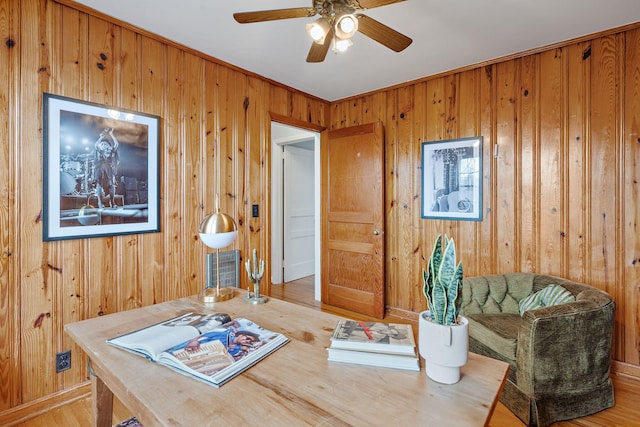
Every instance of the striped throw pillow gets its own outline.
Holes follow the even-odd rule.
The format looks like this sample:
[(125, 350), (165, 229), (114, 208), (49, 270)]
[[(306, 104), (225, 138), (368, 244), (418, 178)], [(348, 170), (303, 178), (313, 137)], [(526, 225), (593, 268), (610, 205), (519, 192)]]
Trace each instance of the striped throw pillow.
[(535, 293), (530, 295), (519, 302), (519, 310), (521, 317), (525, 313), (523, 312), (549, 306), (558, 305), (573, 301), (575, 301), (575, 297), (568, 290), (561, 286), (556, 284), (552, 284)]

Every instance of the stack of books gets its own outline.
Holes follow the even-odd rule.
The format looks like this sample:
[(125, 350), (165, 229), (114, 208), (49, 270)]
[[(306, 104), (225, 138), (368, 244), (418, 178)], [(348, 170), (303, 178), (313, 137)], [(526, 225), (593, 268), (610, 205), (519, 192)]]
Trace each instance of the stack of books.
[(331, 341), (328, 351), (328, 360), (332, 361), (415, 371), (420, 371), (419, 357), (417, 356), (413, 332), (411, 324), (401, 324), (377, 322), (365, 322), (343, 319), (338, 321), (331, 337)]

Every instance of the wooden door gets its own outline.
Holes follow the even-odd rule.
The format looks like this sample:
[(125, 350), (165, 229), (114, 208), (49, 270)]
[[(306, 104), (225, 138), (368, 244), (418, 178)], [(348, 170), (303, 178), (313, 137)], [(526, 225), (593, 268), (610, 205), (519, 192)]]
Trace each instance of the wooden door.
[(378, 123), (328, 131), (321, 146), (322, 170), (322, 248), (321, 261), (322, 303), (380, 318), (384, 317), (384, 174), (384, 137), (382, 123)]

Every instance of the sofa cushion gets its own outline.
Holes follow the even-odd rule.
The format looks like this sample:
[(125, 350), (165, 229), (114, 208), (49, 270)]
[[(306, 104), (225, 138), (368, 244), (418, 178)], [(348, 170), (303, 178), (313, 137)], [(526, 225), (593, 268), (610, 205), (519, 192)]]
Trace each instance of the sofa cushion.
[(463, 278), (461, 314), (465, 315), (481, 313), (506, 313), (519, 314), (519, 309), (518, 302), (529, 295), (534, 291), (534, 281), (535, 275), (524, 273), (510, 273), (506, 274), (491, 275)]
[(469, 321), (469, 335), (479, 342), (490, 348), (500, 355), (506, 361), (515, 361), (516, 355), (518, 333), (522, 320), (518, 314), (506, 313), (484, 313), (482, 314), (474, 314), (466, 316)]
[(555, 284), (551, 284), (541, 290), (530, 295), (519, 302), (519, 310), (521, 317), (527, 311), (549, 306), (558, 305), (576, 300), (573, 294), (562, 286)]

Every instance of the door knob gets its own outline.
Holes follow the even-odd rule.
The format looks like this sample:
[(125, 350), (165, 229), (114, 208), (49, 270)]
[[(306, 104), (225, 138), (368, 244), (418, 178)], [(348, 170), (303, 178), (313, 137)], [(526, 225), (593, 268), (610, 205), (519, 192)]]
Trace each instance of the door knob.
[(382, 234), (383, 232), (379, 230), (375, 229), (373, 231), (373, 235), (377, 235), (375, 236)]

